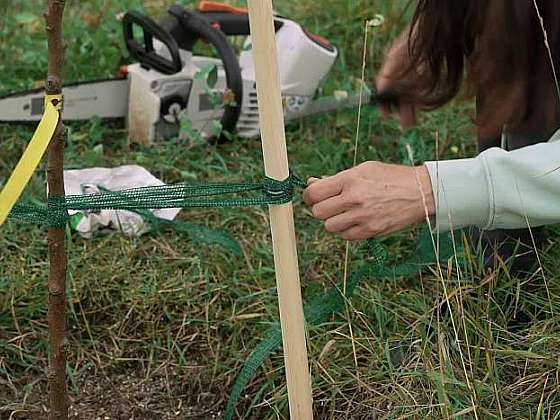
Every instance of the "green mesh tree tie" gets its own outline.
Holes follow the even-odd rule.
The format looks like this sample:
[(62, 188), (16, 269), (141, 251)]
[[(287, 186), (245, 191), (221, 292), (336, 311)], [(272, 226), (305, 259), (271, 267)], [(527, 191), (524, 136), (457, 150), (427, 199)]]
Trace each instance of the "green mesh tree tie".
[[(177, 208), (210, 208), (243, 207), (284, 204), (292, 201), (295, 187), (302, 187), (306, 184), (292, 173), (286, 180), (280, 181), (266, 177), (263, 182), (227, 184), (223, 183), (214, 183), (193, 185), (183, 184), (146, 187), (115, 191), (105, 191), (101, 193), (88, 195), (69, 195), (65, 197), (50, 197), (47, 205), (34, 205), (27, 203), (17, 204), (8, 217), (13, 220), (51, 226), (64, 226), (68, 220), (67, 211), (72, 210), (76, 211), (123, 210), (133, 211), (142, 210)], [(226, 199), (222, 196), (231, 196)]]
[(87, 195), (71, 195), (64, 197), (57, 196), (49, 198), (46, 204), (18, 203), (10, 213), (9, 220), (31, 223), (52, 227), (64, 227), (69, 221), (68, 211), (126, 210), (139, 214), (151, 225), (152, 231), (170, 229), (186, 234), (194, 241), (202, 243), (219, 245), (237, 255), (241, 255), (241, 248), (238, 242), (225, 231), (180, 221), (171, 221), (157, 217), (149, 210), (173, 208), (243, 207), (282, 204), (292, 201), (296, 187), (304, 187), (305, 183), (293, 173), (286, 180), (280, 181), (266, 177), (263, 182), (230, 184), (222, 183), (213, 183), (193, 185), (183, 184), (146, 187), (115, 191), (106, 190), (98, 186), (102, 193)]
[[(355, 290), (368, 278), (377, 277), (410, 276), (424, 270), (428, 265), (436, 262), (432, 240), (428, 230), (424, 229), (420, 234), (415, 251), (410, 258), (388, 266), (386, 263), (388, 256), (386, 249), (378, 242), (373, 240), (367, 241), (363, 249), (364, 253), (364, 261), (357, 270), (349, 276), (346, 286), (346, 294), (343, 293), (344, 287), (342, 283), (322, 295), (314, 298), (305, 304), (304, 311), (307, 325), (319, 325), (328, 321), (333, 314), (345, 309), (345, 301), (351, 298)], [(235, 413), (238, 402), (244, 390), (255, 376), (258, 370), (276, 349), (282, 345), (282, 335), (280, 323), (276, 322), (265, 332), (264, 337), (246, 360), (233, 386), (224, 415), (224, 420), (231, 420), (235, 417)], [(440, 240), (439, 259), (445, 261), (453, 255), (453, 245), (449, 236)]]
[(64, 196), (49, 196), (47, 204), (47, 213), (48, 223), (50, 227), (65, 227), (69, 220), (68, 210), (66, 207), (66, 200)]

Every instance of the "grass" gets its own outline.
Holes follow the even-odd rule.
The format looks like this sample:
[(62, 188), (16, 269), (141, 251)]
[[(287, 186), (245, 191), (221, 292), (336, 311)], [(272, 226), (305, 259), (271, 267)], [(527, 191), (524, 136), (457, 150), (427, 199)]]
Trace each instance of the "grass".
[[(73, 418), (133, 418), (138, 419), (219, 418), (240, 367), (269, 325), (277, 319), (272, 253), (266, 209), (182, 211), (180, 219), (229, 230), (243, 246), (242, 259), (218, 249), (191, 243), (185, 236), (171, 232), (131, 239), (117, 234), (86, 240), (69, 233), (69, 373)], [(494, 273), (483, 270), (476, 254), (467, 254), (468, 264), (457, 266), (451, 260), (440, 276), (436, 270), (416, 277), (374, 279), (360, 288), (351, 302), (349, 320), (344, 313), (333, 315), (329, 322), (309, 329), (309, 353), (312, 372), (316, 419), (478, 418), (559, 419), (560, 301), (558, 229), (552, 227), (542, 256), (550, 297), (540, 276), (527, 283), (508, 276), (504, 269)], [(0, 231), (0, 418), (44, 418), (47, 365), (46, 287), (48, 267), (45, 229), (8, 222)], [(167, 182), (258, 179), (263, 171), (259, 141), (238, 141), (217, 148), (198, 142), (171, 142), (153, 147), (129, 148), (124, 130), (94, 120), (72, 126), (66, 157), (66, 168), (139, 163)], [(407, 22), (402, 1), (364, 0), (276, 1), (277, 10), (334, 41), (342, 54), (324, 90), (345, 89), (360, 74), (363, 21), (377, 13), (385, 14), (388, 23), (371, 38), (368, 59), (368, 77), (372, 78), (387, 44)], [(67, 1), (65, 36), (67, 40), (66, 81), (112, 76), (127, 59), (115, 14), (143, 3), (146, 13), (161, 15), (168, 2), (120, 0)], [(409, 161), (404, 145), (410, 144), (417, 160), (433, 159), (435, 131), (440, 134), (442, 156), (454, 157), (473, 155), (472, 104), (459, 100), (444, 109), (425, 115), (416, 131), (403, 136), (394, 120), (380, 120), (375, 109), (366, 109), (360, 139), (359, 160)], [(34, 86), (45, 77), (46, 51), (40, 11), (29, 2), (3, 0), (4, 13), (0, 20), (0, 94)], [(356, 112), (345, 112), (296, 123), (288, 127), (289, 150), (294, 171), (307, 175), (332, 174), (352, 164)], [(344, 242), (325, 233), (299, 200), (296, 204), (296, 222), (305, 299), (329, 290), (343, 275)], [(247, 390), (238, 409), (240, 418), (268, 419), (289, 418), (281, 352), (276, 352)], [(33, 128), (0, 125), (0, 185), (6, 180)], [(396, 262), (412, 252), (417, 228), (382, 239)], [(44, 170), (38, 171), (26, 195), (44, 197)], [(355, 362), (348, 325), (352, 324), (358, 367)], [(354, 256), (351, 267), (360, 264)]]

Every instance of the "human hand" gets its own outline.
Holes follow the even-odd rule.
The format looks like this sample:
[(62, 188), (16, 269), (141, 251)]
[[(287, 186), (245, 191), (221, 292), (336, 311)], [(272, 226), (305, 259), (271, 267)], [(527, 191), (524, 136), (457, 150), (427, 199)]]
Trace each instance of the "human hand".
[[(378, 73), (375, 81), (377, 92), (381, 93), (388, 92), (399, 92), (399, 87), (403, 82), (397, 79), (402, 70), (408, 66), (408, 30), (406, 30), (391, 46), (387, 52), (383, 63)], [(398, 113), (400, 118), (401, 128), (407, 129), (415, 125), (417, 121), (418, 105), (401, 101), (398, 106)], [(392, 107), (390, 103), (383, 103), (379, 105), (380, 113), (382, 117), (388, 117), (393, 111)], [(406, 84), (410, 84), (409, 80)]]
[(304, 194), (304, 200), (312, 209), (313, 217), (325, 221), (325, 229), (331, 233), (336, 233), (346, 240), (362, 240), (391, 233), (425, 220), (426, 215), (431, 216), (435, 214), (435, 206), (429, 173), (425, 166), (416, 167), (393, 165), (370, 161), (348, 170), (343, 171), (333, 176), (322, 179), (311, 178), (308, 182), (308, 186)]

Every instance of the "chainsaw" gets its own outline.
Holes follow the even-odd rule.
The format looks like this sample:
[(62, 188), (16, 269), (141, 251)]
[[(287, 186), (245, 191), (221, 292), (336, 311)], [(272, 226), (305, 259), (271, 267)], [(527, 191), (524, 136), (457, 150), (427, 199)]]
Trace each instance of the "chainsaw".
[[(246, 9), (210, 1), (202, 1), (196, 11), (176, 5), (171, 7), (159, 23), (136, 11), (129, 11), (121, 18), (126, 48), (137, 63), (126, 66), (120, 78), (72, 83), (64, 87), (64, 118), (68, 121), (86, 120), (93, 117), (124, 120), (132, 143), (150, 144), (178, 137), (186, 118), (190, 128), (205, 138), (224, 142), (234, 134), (242, 138), (258, 137), (260, 133), (254, 64), (251, 45), (249, 17)], [(287, 121), (349, 107), (372, 101), (393, 101), (391, 97), (376, 96), (364, 85), (359, 95), (316, 98), (318, 89), (337, 59), (338, 51), (328, 40), (307, 30), (292, 20), (277, 15), (274, 21), (284, 113)], [(43, 90), (37, 89), (8, 95), (0, 98), (0, 122), (28, 122), (39, 121), (43, 113)], [(192, 50), (200, 40), (214, 48), (217, 58), (194, 55)], [(243, 46), (238, 56), (229, 37), (244, 37)], [(214, 74), (211, 84), (203, 75)]]

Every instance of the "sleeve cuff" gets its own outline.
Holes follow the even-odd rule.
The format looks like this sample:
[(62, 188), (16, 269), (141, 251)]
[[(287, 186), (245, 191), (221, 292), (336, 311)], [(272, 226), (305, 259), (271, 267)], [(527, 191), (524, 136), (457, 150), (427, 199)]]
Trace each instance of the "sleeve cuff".
[(436, 208), (435, 225), (433, 229), (437, 232), (443, 232), (461, 228), (472, 225), (485, 228), (491, 219), (492, 193), (486, 168), (483, 159), (475, 158), (471, 159), (462, 159), (425, 163), (430, 175)]

